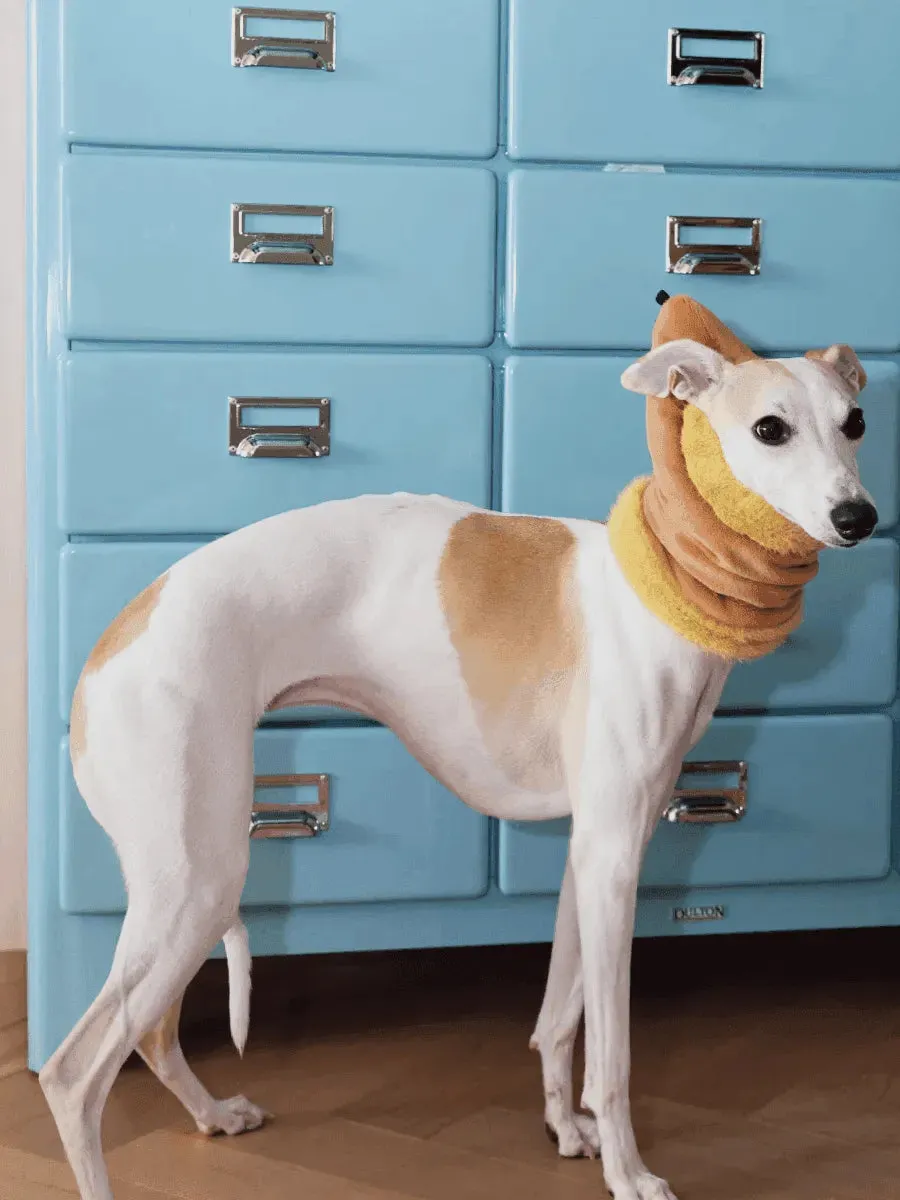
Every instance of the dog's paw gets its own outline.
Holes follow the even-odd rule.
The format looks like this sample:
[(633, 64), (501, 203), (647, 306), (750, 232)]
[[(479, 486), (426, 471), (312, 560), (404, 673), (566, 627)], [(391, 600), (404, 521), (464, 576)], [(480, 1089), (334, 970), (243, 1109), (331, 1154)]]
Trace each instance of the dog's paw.
[(548, 1121), (545, 1125), (547, 1135), (557, 1147), (560, 1157), (569, 1158), (599, 1158), (600, 1144), (596, 1121), (593, 1117), (574, 1113), (570, 1118), (560, 1120), (555, 1129)]
[(607, 1179), (607, 1183), (610, 1194), (616, 1200), (677, 1200), (665, 1181), (647, 1172), (643, 1172), (631, 1180), (618, 1183)]
[(665, 1180), (648, 1173), (639, 1177), (636, 1182), (637, 1195), (642, 1200), (677, 1200)]
[(271, 1115), (242, 1096), (237, 1096), (218, 1103), (205, 1122), (197, 1121), (199, 1131), (208, 1137), (222, 1134), (233, 1136), (260, 1128)]

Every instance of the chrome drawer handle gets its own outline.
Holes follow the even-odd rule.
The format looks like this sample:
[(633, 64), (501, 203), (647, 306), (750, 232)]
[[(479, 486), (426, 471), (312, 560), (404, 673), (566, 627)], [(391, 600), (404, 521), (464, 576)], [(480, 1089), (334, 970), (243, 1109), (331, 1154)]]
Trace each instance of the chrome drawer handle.
[[(231, 204), (231, 258), (234, 263), (332, 266), (334, 261), (334, 209), (327, 206), (238, 204)], [(247, 231), (246, 218), (252, 215), (321, 219), (321, 232), (285, 232)]]
[[(761, 32), (670, 28), (669, 33), (668, 64), (668, 81), (671, 86), (702, 85), (739, 86), (759, 89), (763, 88), (765, 35)], [(714, 41), (749, 42), (753, 49), (753, 57), (697, 55), (684, 54), (683, 39)]]
[[(761, 218), (669, 216), (667, 220), (667, 252), (666, 269), (668, 273), (691, 274), (721, 274), (755, 276), (761, 272)], [(681, 237), (682, 228), (704, 228), (745, 229), (750, 231), (750, 245), (743, 245), (730, 243), (710, 244), (682, 243)]]
[(315, 836), (328, 830), (330, 821), (330, 777), (326, 774), (287, 774), (283, 775), (257, 775), (254, 780), (255, 789), (300, 787), (313, 786), (317, 787), (317, 800), (314, 804), (298, 805), (283, 805), (260, 802), (254, 802), (251, 813), (249, 835), (251, 839), (294, 838), (303, 838)]
[[(261, 8), (233, 8), (232, 60), (235, 67), (273, 67), (335, 71), (335, 14), (331, 12)], [(248, 35), (246, 30), (247, 22), (252, 19), (315, 22), (324, 26), (324, 37), (320, 39), (263, 35)]]
[(738, 775), (738, 783), (736, 788), (702, 788), (698, 789), (682, 788), (676, 789), (672, 800), (663, 814), (664, 819), (672, 823), (708, 824), (731, 823), (741, 820), (745, 815), (747, 804), (748, 767), (745, 761), (726, 761), (722, 762), (693, 762), (684, 764), (681, 775)]
[[(329, 399), (292, 398), (229, 397), (229, 454), (244, 458), (318, 458), (330, 455), (330, 415), (331, 407)], [(308, 426), (245, 424), (243, 418), (245, 410), (258, 408), (280, 410), (317, 410), (318, 424)]]

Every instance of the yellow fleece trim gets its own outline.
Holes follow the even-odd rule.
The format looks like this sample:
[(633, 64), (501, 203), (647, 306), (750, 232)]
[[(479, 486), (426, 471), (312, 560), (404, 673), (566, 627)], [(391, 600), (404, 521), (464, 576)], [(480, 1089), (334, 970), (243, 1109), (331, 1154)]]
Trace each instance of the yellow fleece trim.
[(795, 553), (806, 547), (809, 539), (802, 530), (780, 514), (761, 497), (744, 486), (735, 478), (725, 459), (719, 438), (705, 415), (695, 405), (686, 405), (683, 413), (682, 434), (682, 450), (688, 475), (697, 491), (712, 509), (720, 521), (734, 531), (748, 537), (765, 548), (779, 554)]
[(732, 660), (747, 660), (761, 657), (771, 650), (771, 635), (767, 632), (760, 635), (766, 638), (764, 645), (755, 645), (746, 632), (722, 624), (707, 616), (688, 601), (681, 590), (675, 577), (652, 544), (643, 511), (643, 495), (651, 477), (643, 477), (633, 481), (620, 496), (609, 517), (608, 532), (611, 548), (621, 570), (645, 607), (677, 633), (707, 651)]

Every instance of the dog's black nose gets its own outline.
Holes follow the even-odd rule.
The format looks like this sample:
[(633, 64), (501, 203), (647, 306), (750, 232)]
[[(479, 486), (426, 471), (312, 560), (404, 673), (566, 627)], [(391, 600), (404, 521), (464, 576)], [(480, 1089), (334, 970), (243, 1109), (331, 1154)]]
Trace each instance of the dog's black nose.
[(878, 519), (877, 511), (871, 503), (847, 501), (839, 504), (831, 511), (830, 517), (837, 532), (847, 541), (858, 542), (869, 536), (875, 529)]

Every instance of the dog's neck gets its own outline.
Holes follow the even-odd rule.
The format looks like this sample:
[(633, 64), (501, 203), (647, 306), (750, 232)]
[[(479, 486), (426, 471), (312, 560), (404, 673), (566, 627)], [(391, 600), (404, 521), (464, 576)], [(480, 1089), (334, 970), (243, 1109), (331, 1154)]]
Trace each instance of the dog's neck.
[[(776, 649), (801, 622), (803, 586), (817, 574), (819, 544), (735, 479), (726, 462), (718, 438), (705, 416), (696, 408), (672, 397), (647, 399), (648, 441), (654, 469), (651, 477), (635, 481), (621, 496), (609, 518), (610, 542), (619, 565), (646, 607), (684, 637), (706, 650), (736, 661), (758, 658)], [(725, 351), (732, 362), (756, 357), (726, 328), (681, 330), (671, 320), (658, 322), (653, 345), (687, 335)], [(698, 309), (706, 325), (712, 316), (696, 306), (687, 313), (694, 321)], [(732, 341), (723, 347), (723, 329)]]

